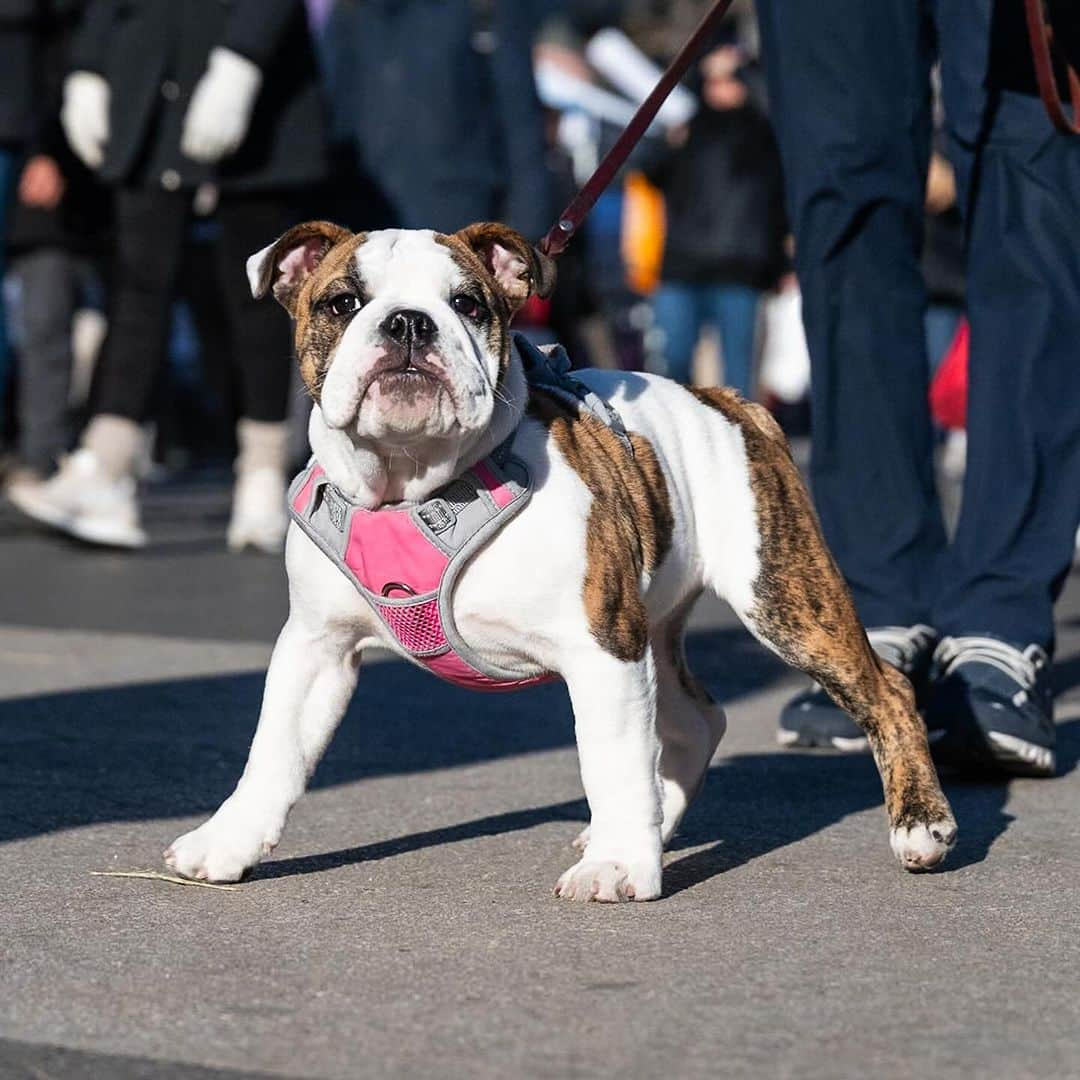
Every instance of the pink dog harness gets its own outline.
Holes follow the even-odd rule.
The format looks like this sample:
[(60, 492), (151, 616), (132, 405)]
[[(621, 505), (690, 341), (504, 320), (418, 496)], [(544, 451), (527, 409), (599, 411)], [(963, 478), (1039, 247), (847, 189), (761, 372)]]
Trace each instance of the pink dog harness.
[[(526, 678), (486, 662), (467, 645), (457, 631), (450, 602), (457, 578), (476, 552), (525, 507), (532, 493), (532, 478), (525, 463), (509, 451), (512, 438), (421, 504), (365, 509), (348, 500), (313, 458), (289, 488), (289, 508), (292, 519), (354, 584), (410, 659), (448, 682), (473, 689), (506, 690), (533, 685), (555, 677), (549, 674)], [(561, 347), (539, 350), (516, 332), (513, 339), (530, 385), (562, 399), (574, 407), (585, 409), (610, 427), (631, 454), (632, 446), (617, 411), (568, 373), (569, 361)]]
[(313, 460), (294, 481), (289, 494), (290, 516), (355, 585), (411, 660), (449, 682), (478, 690), (509, 690), (549, 680), (551, 675), (524, 678), (487, 663), (474, 653), (458, 634), (450, 602), (456, 579), (479, 548), (526, 505), (531, 493), (531, 479), (525, 464), (501, 448), (420, 504), (367, 510), (350, 502)]

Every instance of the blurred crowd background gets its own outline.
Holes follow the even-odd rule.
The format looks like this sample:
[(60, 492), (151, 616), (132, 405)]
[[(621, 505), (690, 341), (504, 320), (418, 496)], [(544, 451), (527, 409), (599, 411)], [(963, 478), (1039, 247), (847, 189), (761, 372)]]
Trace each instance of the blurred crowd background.
[[(284, 537), (284, 481), (306, 455), (307, 401), (291, 364), (288, 319), (276, 305), (250, 298), (243, 262), (293, 222), (320, 216), (361, 230), (395, 226), (451, 231), (475, 220), (502, 219), (536, 240), (548, 230), (710, 5), (699, 0), (0, 0), (0, 223), (4, 244), (0, 379), (0, 441), (9, 496), (43, 520), (98, 492), (82, 538), (133, 547), (146, 542), (138, 518), (136, 483), (197, 467), (235, 462), (237, 482), (229, 545), (276, 551)], [(687, 382), (724, 382), (769, 406), (791, 433), (806, 432), (809, 372), (778, 154), (770, 126), (752, 2), (739, 0), (699, 64), (669, 102), (560, 262), (558, 290), (521, 313), (521, 327), (539, 340), (564, 341), (576, 364), (653, 370)], [(944, 429), (963, 430), (963, 254), (953, 178), (944, 158), (935, 155), (927, 190), (928, 353), (935, 369), (935, 413)], [(962, 461), (961, 436), (952, 437), (952, 457)]]

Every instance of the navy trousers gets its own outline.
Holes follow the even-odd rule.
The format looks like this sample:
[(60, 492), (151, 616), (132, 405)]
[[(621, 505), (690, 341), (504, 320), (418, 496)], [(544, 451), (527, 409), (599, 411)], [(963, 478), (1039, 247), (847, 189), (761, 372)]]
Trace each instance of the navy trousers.
[[(759, 0), (758, 9), (773, 114), (783, 158), (812, 367), (813, 447), (810, 476), (823, 529), (867, 625), (930, 623), (944, 633), (988, 633), (1019, 644), (1053, 644), (1052, 607), (1070, 565), (1080, 510), (1080, 141), (1054, 132), (1038, 99), (1025, 92), (1026, 39), (1012, 0)], [(968, 235), (968, 312), (971, 328), (968, 464), (958, 533), (948, 547), (934, 484), (923, 323), (925, 296), (919, 270), (925, 181), (931, 130), (930, 68), (939, 53), (950, 143)]]

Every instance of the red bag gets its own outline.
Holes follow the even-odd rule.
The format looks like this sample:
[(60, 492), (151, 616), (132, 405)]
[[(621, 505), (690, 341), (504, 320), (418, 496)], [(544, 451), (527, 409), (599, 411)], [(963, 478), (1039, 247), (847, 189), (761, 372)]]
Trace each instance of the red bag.
[(930, 387), (930, 404), (932, 416), (939, 426), (949, 429), (961, 430), (965, 429), (968, 388), (968, 372), (970, 329), (966, 319), (962, 319), (953, 340), (935, 374)]

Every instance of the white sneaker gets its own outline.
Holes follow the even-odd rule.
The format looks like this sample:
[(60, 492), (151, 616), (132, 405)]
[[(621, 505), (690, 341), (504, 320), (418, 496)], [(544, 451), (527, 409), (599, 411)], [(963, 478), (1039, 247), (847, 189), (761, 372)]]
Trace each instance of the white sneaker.
[(289, 520), (286, 507), (287, 485), (284, 474), (269, 465), (241, 471), (237, 477), (234, 491), (232, 513), (227, 534), (227, 547), (234, 552), (250, 547), (268, 554), (280, 554), (283, 550)]
[(21, 511), (37, 521), (90, 543), (113, 547), (138, 548), (145, 546), (147, 538), (140, 525), (135, 482), (131, 477), (113, 478), (106, 473), (94, 453), (84, 447), (63, 460), (58, 472), (47, 481), (14, 483), (7, 490), (8, 499)]

